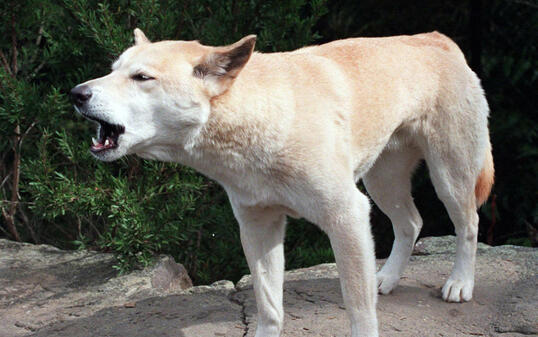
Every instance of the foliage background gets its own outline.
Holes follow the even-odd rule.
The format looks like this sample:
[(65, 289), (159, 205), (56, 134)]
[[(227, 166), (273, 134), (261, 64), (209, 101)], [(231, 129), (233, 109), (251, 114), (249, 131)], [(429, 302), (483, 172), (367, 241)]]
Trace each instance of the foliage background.
[[(491, 109), (491, 129), (497, 182), (491, 199), (480, 211), (480, 240), (493, 244), (513, 243), (536, 246), (538, 214), (536, 80), (538, 76), (537, 57), (538, 6), (532, 2), (514, 0), (470, 1), (390, 1), (386, 0), (336, 1), (317, 0), (259, 1), (74, 0), (2, 1), (0, 9), (0, 195), (2, 211), (0, 237), (39, 243), (49, 243), (65, 248), (86, 248), (118, 253), (118, 270), (124, 271), (149, 264), (156, 253), (168, 253), (185, 265), (196, 283), (206, 283), (225, 278), (235, 280), (248, 271), (240, 248), (238, 231), (225, 195), (217, 185), (185, 167), (128, 157), (113, 163), (96, 162), (89, 154), (88, 145), (95, 128), (74, 114), (66, 93), (76, 84), (106, 74), (112, 61), (132, 42), (132, 30), (139, 26), (152, 39), (198, 39), (205, 44), (221, 45), (233, 42), (250, 33), (258, 34), (257, 50), (266, 52), (290, 50), (309, 44), (356, 36), (384, 36), (438, 30), (453, 38), (462, 48), (471, 66), (482, 78)], [(313, 225), (295, 219), (289, 223), (286, 241), (287, 269), (334, 260), (326, 236)], [(414, 196), (425, 223), (422, 235), (453, 234), (453, 228), (427, 177), (427, 168), (421, 167), (414, 180)], [(393, 237), (389, 220), (374, 207), (371, 218), (379, 257), (388, 255)]]

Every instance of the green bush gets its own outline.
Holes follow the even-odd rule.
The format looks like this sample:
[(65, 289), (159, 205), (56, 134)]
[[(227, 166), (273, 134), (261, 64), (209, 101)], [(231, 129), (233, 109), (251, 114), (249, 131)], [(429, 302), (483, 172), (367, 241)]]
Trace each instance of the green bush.
[[(132, 42), (133, 29), (140, 26), (151, 39), (200, 39), (203, 43), (219, 45), (233, 42), (250, 33), (258, 33), (257, 49), (266, 51), (292, 49), (311, 43), (317, 36), (313, 27), (325, 10), (324, 1), (293, 1), (283, 5), (278, 1), (221, 2), (217, 1), (184, 2), (143, 0), (139, 1), (105, 1), (67, 0), (62, 3), (54, 1), (34, 1), (19, 3), (3, 3), (0, 9), (2, 17), (11, 24), (0, 27), (3, 66), (0, 70), (0, 112), (2, 164), (1, 170), (3, 222), (1, 227), (5, 235), (13, 238), (17, 232), (23, 240), (51, 243), (66, 248), (83, 248), (98, 249), (117, 253), (120, 272), (147, 265), (157, 253), (169, 253), (185, 265), (197, 283), (205, 283), (223, 278), (236, 279), (248, 271), (241, 250), (238, 231), (225, 195), (220, 187), (190, 169), (179, 165), (147, 161), (130, 156), (114, 163), (101, 163), (92, 158), (88, 150), (90, 137), (94, 132), (93, 126), (74, 114), (67, 96), (69, 89), (77, 83), (106, 74), (112, 61)], [(20, 172), (20, 183), (14, 184), (15, 170)], [(16, 64), (9, 61), (15, 56)], [(15, 229), (10, 232), (11, 222)]]
[[(49, 243), (65, 248), (89, 248), (117, 253), (120, 272), (147, 265), (156, 253), (170, 254), (186, 266), (196, 283), (205, 283), (224, 278), (235, 280), (248, 271), (239, 242), (238, 228), (229, 207), (226, 195), (215, 183), (182, 166), (142, 160), (131, 156), (113, 163), (95, 161), (87, 151), (95, 127), (75, 114), (66, 94), (76, 84), (108, 73), (112, 62), (132, 41), (132, 30), (138, 26), (152, 39), (197, 39), (206, 44), (220, 45), (233, 42), (248, 34), (258, 34), (257, 50), (269, 52), (289, 50), (313, 43), (352, 36), (392, 35), (438, 29), (453, 37), (470, 55), (469, 25), (470, 15), (467, 1), (403, 1), (397, 8), (392, 1), (353, 1), (295, 0), (291, 1), (263, 0), (239, 1), (78, 0), (49, 1), (26, 0), (0, 2), (0, 177), (0, 236), (39, 243)], [(491, 127), (497, 176), (495, 208), (490, 201), (482, 211), (483, 237), (495, 218), (494, 243), (515, 242), (529, 243), (525, 228), (535, 226), (538, 218), (536, 142), (537, 132), (535, 87), (538, 76), (536, 50), (536, 12), (524, 2), (507, 2), (496, 0), (483, 9), (482, 76), (492, 111)], [(286, 241), (287, 269), (334, 260), (326, 235), (306, 221), (290, 221)], [(444, 234), (452, 230), (445, 213), (426, 179), (417, 176), (415, 187), (416, 202), (425, 217), (425, 234)], [(375, 208), (372, 216), (378, 251), (382, 256), (389, 252), (392, 238), (389, 221)], [(434, 230), (432, 223), (445, 224)]]

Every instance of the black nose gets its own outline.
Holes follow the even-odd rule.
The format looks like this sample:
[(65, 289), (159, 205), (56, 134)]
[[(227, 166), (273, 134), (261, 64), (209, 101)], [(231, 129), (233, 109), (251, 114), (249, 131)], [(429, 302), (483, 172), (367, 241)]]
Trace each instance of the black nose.
[(71, 90), (70, 94), (75, 104), (79, 107), (80, 107), (91, 98), (92, 94), (90, 87), (86, 85), (78, 85)]

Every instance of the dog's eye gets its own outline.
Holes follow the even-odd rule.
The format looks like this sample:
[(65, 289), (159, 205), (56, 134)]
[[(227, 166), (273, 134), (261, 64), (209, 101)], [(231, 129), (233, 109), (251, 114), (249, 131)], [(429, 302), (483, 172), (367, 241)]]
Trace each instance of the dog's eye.
[(136, 81), (144, 81), (153, 80), (154, 78), (150, 76), (144, 74), (138, 73), (139, 74), (132, 75), (131, 78)]

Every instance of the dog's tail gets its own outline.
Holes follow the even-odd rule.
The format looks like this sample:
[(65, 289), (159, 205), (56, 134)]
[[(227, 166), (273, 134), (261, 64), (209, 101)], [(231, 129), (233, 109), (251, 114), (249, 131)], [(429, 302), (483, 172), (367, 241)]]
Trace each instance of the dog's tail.
[(475, 187), (476, 204), (479, 208), (488, 198), (490, 194), (494, 180), (494, 167), (492, 154), (491, 149), (491, 145), (488, 139), (488, 145), (486, 152), (486, 156), (483, 165), (482, 169), (477, 179)]

